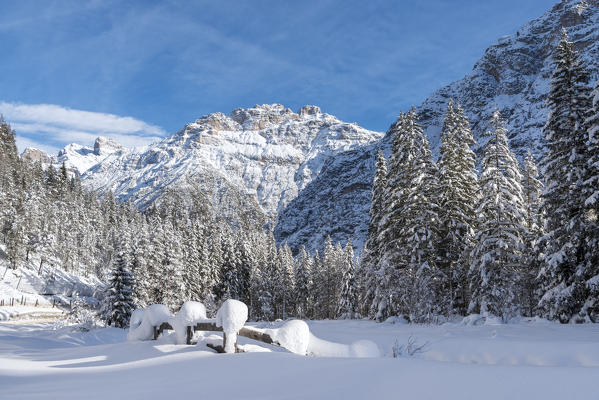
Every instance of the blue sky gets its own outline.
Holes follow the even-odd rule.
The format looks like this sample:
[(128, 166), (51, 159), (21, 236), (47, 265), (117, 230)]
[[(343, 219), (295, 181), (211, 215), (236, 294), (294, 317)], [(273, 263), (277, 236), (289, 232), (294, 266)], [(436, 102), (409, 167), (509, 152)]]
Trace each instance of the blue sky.
[(53, 152), (72, 141), (90, 145), (98, 134), (111, 136), (129, 146), (145, 144), (180, 129), (184, 124), (210, 112), (228, 112), (235, 108), (265, 103), (281, 103), (295, 110), (305, 104), (316, 104), (326, 112), (370, 129), (385, 131), (400, 111), (423, 101), (431, 92), (465, 75), (488, 46), (504, 35), (514, 33), (520, 26), (551, 8), (556, 0), (370, 1), (281, 1), (38, 1), (21, 1), (3, 2), (0, 17), (0, 111), (17, 131), (19, 147), (36, 146)]

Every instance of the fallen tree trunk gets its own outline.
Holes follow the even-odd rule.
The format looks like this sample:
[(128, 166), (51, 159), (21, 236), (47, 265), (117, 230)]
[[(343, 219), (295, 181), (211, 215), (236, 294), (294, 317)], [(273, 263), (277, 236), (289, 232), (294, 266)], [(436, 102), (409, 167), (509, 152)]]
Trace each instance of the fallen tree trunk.
[[(265, 333), (258, 329), (251, 327), (243, 327), (238, 333), (237, 335), (268, 344), (281, 347), (281, 345), (272, 338), (269, 334)], [(207, 331), (222, 332), (223, 328), (216, 325), (216, 322), (207, 321), (205, 322), (200, 322), (193, 326), (186, 326), (186, 343), (190, 346), (192, 343), (193, 333), (197, 331)], [(154, 339), (155, 341), (164, 330), (173, 330), (173, 328), (170, 324), (166, 322), (154, 327)], [(207, 346), (215, 350), (220, 353), (224, 353), (224, 348), (227, 339), (225, 333), (223, 333), (223, 346), (208, 344)], [(237, 344), (236, 342), (235, 347), (237, 350)]]

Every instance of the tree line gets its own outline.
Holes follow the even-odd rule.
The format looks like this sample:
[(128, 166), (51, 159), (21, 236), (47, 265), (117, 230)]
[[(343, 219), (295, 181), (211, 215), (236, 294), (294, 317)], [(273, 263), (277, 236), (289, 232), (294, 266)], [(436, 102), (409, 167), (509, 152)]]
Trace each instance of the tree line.
[(486, 313), (508, 319), (517, 316), (539, 316), (563, 322), (599, 321), (599, 87), (593, 92), (589, 84), (589, 75), (564, 31), (555, 53), (555, 65), (548, 101), (550, 112), (544, 131), (547, 149), (542, 161), (542, 184), (533, 156), (529, 153), (521, 166), (509, 147), (506, 128), (498, 110), (490, 118), (489, 128), (482, 138), (482, 155), (479, 160), (480, 174), (476, 169), (477, 158), (471, 147), (475, 144), (468, 120), (460, 106), (449, 102), (442, 127), (440, 158), (436, 163), (432, 161), (428, 142), (413, 110), (401, 115), (388, 132), (393, 138), (393, 147), (388, 160), (379, 152), (373, 187), (369, 230), (362, 263), (362, 313), (378, 320), (400, 314), (415, 322), (422, 322), (471, 313)]
[(327, 242), (321, 255), (310, 256), (303, 248), (295, 260), (287, 244), (277, 245), (271, 231), (265, 231), (262, 223), (242, 217), (233, 221), (220, 216), (201, 192), (168, 190), (156, 204), (143, 212), (127, 202), (118, 202), (110, 192), (99, 199), (96, 193), (82, 186), (79, 176), (62, 165), (58, 170), (51, 165), (44, 167), (38, 162), (24, 161), (18, 156), (14, 130), (2, 119), (0, 126), (0, 221), (2, 245), (12, 269), (22, 265), (34, 268), (48, 280), (52, 280), (52, 272), (57, 266), (76, 275), (96, 277), (107, 284), (104, 315), (109, 321), (124, 321), (112, 315), (114, 310), (122, 310), (157, 303), (165, 304), (174, 311), (186, 300), (202, 301), (211, 311), (228, 298), (239, 299), (249, 305), (251, 318), (271, 320), (293, 316), (305, 318), (334, 318), (345, 315), (354, 317), (357, 298), (354, 270), (356, 266), (351, 242), (344, 247)]

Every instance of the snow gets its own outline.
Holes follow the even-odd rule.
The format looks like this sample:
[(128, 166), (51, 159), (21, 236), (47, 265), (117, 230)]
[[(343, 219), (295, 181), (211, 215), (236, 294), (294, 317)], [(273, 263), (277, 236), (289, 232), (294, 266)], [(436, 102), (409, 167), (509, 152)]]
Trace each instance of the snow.
[(224, 349), (226, 353), (235, 353), (235, 345), (237, 341), (237, 334), (244, 325), (248, 317), (248, 310), (247, 305), (240, 301), (232, 299), (227, 299), (217, 312), (216, 319), (216, 326), (222, 328), (227, 337), (227, 341)]
[[(13, 325), (0, 322), (0, 384), (3, 400), (22, 399), (78, 399), (194, 397), (210, 398), (361, 399), (481, 399), (591, 399), (595, 397), (599, 364), (599, 324), (563, 325), (543, 321), (525, 320), (512, 324), (467, 326), (460, 321), (443, 325), (379, 324), (369, 321), (308, 321), (310, 332), (324, 340), (348, 345), (366, 337), (382, 350), (379, 358), (302, 357), (271, 346), (265, 353), (265, 346), (240, 336), (240, 347), (250, 352), (226, 356), (220, 355), (205, 347), (174, 345), (168, 336), (157, 341), (128, 342), (122, 329), (104, 328), (85, 333), (53, 329), (50, 324)], [(404, 344), (413, 336), (420, 343), (429, 342), (428, 351), (409, 357), (392, 358), (392, 348), (395, 341)]]
[(264, 329), (264, 332), (270, 335), (274, 341), (279, 343), (283, 347), (293, 353), (302, 355), (306, 355), (310, 341), (311, 336), (309, 327), (306, 322), (299, 320), (291, 320), (279, 328), (275, 329)]
[(182, 306), (178, 313), (173, 317), (168, 320), (169, 324), (174, 328), (177, 344), (186, 344), (186, 327), (195, 325), (196, 323), (207, 320), (206, 308), (202, 303), (194, 301), (187, 301)]
[(319, 338), (313, 335), (310, 335), (309, 345), (307, 349), (307, 354), (314, 357), (357, 358), (365, 358), (380, 357), (381, 354), (377, 344), (369, 340), (360, 340), (347, 345), (328, 341)]
[(133, 312), (130, 321), (130, 327), (126, 338), (130, 341), (141, 340), (148, 340), (153, 339), (153, 326), (160, 326), (163, 322), (168, 322), (171, 317), (171, 315), (167, 307), (161, 304), (156, 304), (148, 306), (144, 309), (138, 309)]
[(63, 311), (57, 308), (45, 307), (23, 306), (4, 306), (0, 308), (0, 321), (6, 321), (17, 318), (21, 319), (22, 318), (47, 317), (58, 316), (62, 315)]

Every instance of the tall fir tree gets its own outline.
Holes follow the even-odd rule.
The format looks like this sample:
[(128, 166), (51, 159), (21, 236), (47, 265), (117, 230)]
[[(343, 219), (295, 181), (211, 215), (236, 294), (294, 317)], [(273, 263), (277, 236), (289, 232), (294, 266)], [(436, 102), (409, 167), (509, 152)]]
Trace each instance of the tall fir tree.
[(307, 253), (303, 244), (295, 261), (296, 265), (295, 270), (295, 294), (296, 314), (298, 318), (311, 318), (312, 302), (312, 297), (311, 293), (312, 287), (312, 281), (313, 259)]
[(363, 290), (362, 295), (363, 312), (366, 314), (370, 313), (369, 307), (375, 302), (375, 298), (379, 297), (378, 293), (381, 283), (379, 278), (382, 273), (380, 260), (381, 256), (380, 251), (382, 243), (380, 235), (380, 223), (384, 213), (385, 195), (387, 183), (387, 163), (383, 153), (380, 149), (377, 154), (376, 171), (372, 185), (371, 204), (369, 212), (370, 217), (368, 231), (361, 262), (362, 267), (358, 278), (362, 281)]
[(587, 208), (584, 190), (584, 181), (587, 174), (589, 157), (587, 150), (585, 123), (590, 114), (591, 90), (587, 87), (589, 77), (564, 29), (555, 53), (555, 69), (553, 73), (548, 101), (550, 112), (544, 131), (547, 147), (547, 152), (543, 160), (545, 187), (543, 195), (543, 208), (547, 216), (547, 233), (543, 239), (544, 258), (540, 273), (542, 296), (538, 306), (542, 315), (550, 319), (557, 319), (564, 323), (581, 318), (580, 313), (588, 293), (584, 280), (586, 273), (588, 255), (595, 250), (588, 247), (585, 235), (588, 230)]
[(119, 328), (124, 328), (128, 327), (130, 318), (135, 306), (133, 289), (135, 284), (133, 276), (129, 270), (126, 254), (125, 250), (119, 250), (115, 258), (113, 271), (110, 279), (108, 289), (106, 293), (103, 317), (107, 324)]
[(471, 147), (476, 145), (468, 120), (460, 106), (455, 107), (450, 99), (447, 108), (441, 135), (441, 144), (438, 173), (439, 189), (438, 197), (440, 226), (439, 257), (438, 263), (443, 282), (442, 292), (444, 295), (446, 307), (444, 314), (448, 316), (454, 313), (463, 315), (466, 311), (468, 298), (467, 273), (469, 265), (467, 255), (473, 245), (475, 224), (476, 219), (475, 212), (478, 200), (479, 188), (476, 167), (476, 156)]
[(441, 295), (440, 277), (437, 262), (437, 247), (439, 239), (439, 209), (437, 201), (438, 186), (436, 165), (431, 159), (430, 145), (417, 121), (418, 117), (413, 109), (405, 115), (405, 133), (409, 145), (402, 150), (406, 153), (406, 163), (402, 172), (403, 179), (407, 184), (402, 193), (403, 197), (400, 201), (403, 205), (401, 210), (402, 222), (398, 227), (398, 247), (399, 261), (396, 272), (396, 281), (398, 285), (393, 296), (396, 304), (394, 308), (403, 314), (409, 315), (411, 320), (423, 322), (440, 313), (440, 306), (446, 304)]
[(406, 134), (408, 128), (407, 116), (402, 112), (397, 120), (390, 127), (387, 134), (393, 138), (392, 149), (388, 164), (386, 181), (383, 194), (382, 211), (378, 225), (378, 235), (376, 239), (378, 246), (378, 257), (377, 264), (370, 272), (369, 286), (374, 289), (370, 296), (372, 296), (372, 303), (369, 308), (369, 315), (379, 321), (383, 320), (396, 313), (393, 296), (398, 285), (397, 276), (399, 265), (399, 228), (406, 221), (402, 214), (408, 186), (408, 182), (404, 177), (403, 171), (407, 168), (410, 162), (409, 149), (417, 146), (412, 137)]
[(584, 278), (587, 291), (587, 295), (581, 311), (581, 316), (595, 322), (599, 322), (599, 251), (596, 251), (599, 247), (599, 80), (592, 96), (593, 104), (590, 114), (585, 123), (588, 143), (586, 172), (583, 184), (583, 196), (586, 213), (586, 229), (585, 233), (587, 250), (585, 258), (586, 264)]
[(525, 221), (524, 226), (526, 231), (524, 239), (521, 303), (523, 314), (527, 316), (533, 316), (538, 302), (537, 283), (537, 278), (539, 270), (539, 258), (538, 254), (539, 250), (538, 242), (544, 231), (544, 219), (541, 210), (541, 204), (542, 184), (539, 179), (538, 172), (534, 157), (529, 150), (522, 167), (522, 186), (524, 198), (524, 211)]
[(339, 318), (350, 319), (358, 318), (360, 314), (359, 313), (358, 300), (359, 291), (356, 273), (353, 246), (349, 238), (344, 249), (342, 259), (342, 277), (340, 295), (340, 300), (338, 308), (337, 315)]
[(507, 319), (520, 314), (519, 286), (521, 282), (524, 229), (520, 222), (524, 220), (524, 202), (519, 165), (509, 147), (504, 124), (497, 109), (492, 116), (490, 130), (484, 135), (489, 139), (483, 148), (481, 184), (482, 195), (477, 212), (480, 218), (476, 235), (476, 243), (471, 254), (470, 273), (470, 288), (472, 295), (468, 311), (484, 314), (488, 313)]

